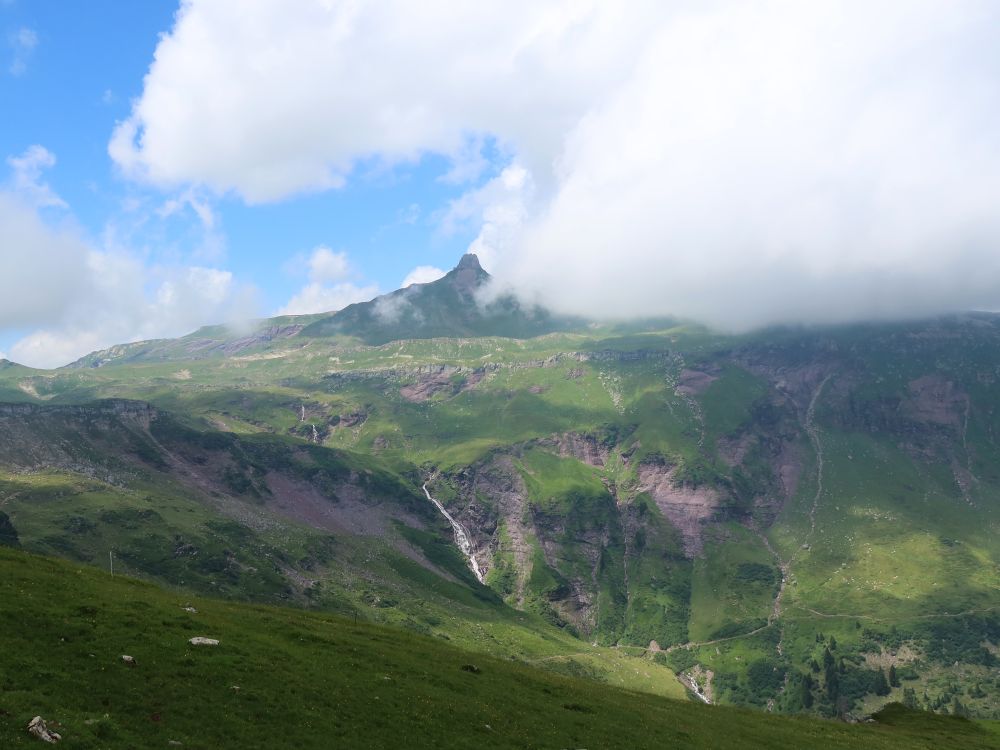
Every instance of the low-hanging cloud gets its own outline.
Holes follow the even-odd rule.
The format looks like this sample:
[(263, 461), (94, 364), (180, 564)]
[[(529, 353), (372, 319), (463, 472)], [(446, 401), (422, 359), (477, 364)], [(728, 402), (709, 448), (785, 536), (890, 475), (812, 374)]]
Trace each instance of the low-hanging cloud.
[(734, 330), (784, 321), (818, 322), (921, 315), (959, 309), (1000, 307), (1000, 153), (998, 63), (993, 35), (1000, 6), (981, 0), (883, 0), (877, 3), (809, 2), (533, 3), (288, 3), (261, 0), (250, 15), (234, 0), (185, 0), (173, 30), (160, 44), (142, 95), (112, 138), (110, 153), (129, 175), (163, 185), (197, 184), (259, 202), (344, 185), (358, 161), (406, 162), (434, 152), (471, 164), (468, 145), (489, 135), (510, 158), (505, 177), (470, 190), (446, 217), (473, 205), (482, 230), (472, 248), (486, 255), (498, 280), (566, 312), (608, 316), (678, 314)]
[(422, 265), (416, 267), (409, 272), (400, 284), (400, 288), (406, 288), (415, 284), (426, 284), (437, 280), (443, 277), (447, 273), (442, 269), (427, 265)]
[(305, 271), (309, 280), (283, 307), (276, 311), (276, 315), (301, 315), (337, 311), (352, 303), (369, 300), (380, 292), (377, 284), (358, 285), (350, 279), (355, 275), (346, 252), (333, 250), (322, 245), (315, 248), (307, 258), (300, 256), (291, 265), (291, 270), (301, 266)]
[(37, 367), (55, 367), (63, 365), (93, 351), (124, 342), (181, 336), (213, 320), (240, 322), (248, 318), (256, 311), (256, 300), (253, 290), (240, 285), (229, 271), (195, 266), (167, 268), (148, 267), (133, 255), (89, 250), (85, 257), (85, 270), (81, 285), (88, 293), (76, 295), (64, 316), (54, 324), (38, 328), (14, 343), (10, 350), (11, 358), (20, 363)]
[[(0, 331), (24, 330), (29, 332), (13, 342), (3, 357), (36, 367), (61, 366), (94, 350), (129, 341), (182, 335), (210, 321), (244, 319), (257, 311), (253, 289), (239, 283), (229, 271), (199, 266), (159, 266), (124, 248), (105, 249), (87, 240), (70, 216), (61, 211), (58, 223), (53, 226), (38, 212), (54, 204), (49, 200), (39, 200), (37, 173), (32, 181), (20, 185), (22, 192), (0, 191), (0, 253), (7, 262), (0, 277)], [(42, 158), (43, 166), (55, 159)], [(17, 178), (10, 184), (19, 187)]]
[(9, 259), (0, 275), (0, 326), (12, 328), (54, 323), (62, 318), (79, 295), (86, 294), (86, 260), (87, 248), (71, 228), (51, 228), (40, 219), (33, 207), (13, 194), (0, 190), (0, 225), (3, 255)]
[(55, 192), (48, 183), (43, 180), (42, 175), (45, 170), (50, 169), (56, 164), (56, 158), (49, 150), (38, 144), (30, 146), (22, 155), (8, 157), (7, 162), (12, 171), (11, 184), (11, 191), (17, 194), (24, 200), (37, 207), (67, 208), (67, 204)]

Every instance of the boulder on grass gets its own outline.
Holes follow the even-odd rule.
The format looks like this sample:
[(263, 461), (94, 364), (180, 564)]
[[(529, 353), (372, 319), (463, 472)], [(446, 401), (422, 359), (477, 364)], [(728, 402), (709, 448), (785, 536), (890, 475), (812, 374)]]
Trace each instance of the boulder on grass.
[(198, 636), (190, 639), (189, 642), (192, 645), (219, 646), (220, 641), (216, 639)]
[(40, 716), (35, 716), (29, 723), (27, 729), (29, 734), (45, 742), (53, 744), (59, 742), (62, 738), (60, 734), (49, 729), (44, 719)]

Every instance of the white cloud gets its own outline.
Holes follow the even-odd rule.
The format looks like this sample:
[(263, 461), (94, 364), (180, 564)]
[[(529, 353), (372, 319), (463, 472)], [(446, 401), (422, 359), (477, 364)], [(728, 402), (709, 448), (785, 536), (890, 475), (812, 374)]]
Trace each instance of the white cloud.
[(411, 204), (397, 213), (397, 222), (401, 224), (411, 225), (415, 225), (421, 217), (421, 209), (419, 205), (420, 204), (412, 203)]
[(0, 276), (0, 329), (26, 329), (31, 332), (9, 346), (9, 358), (34, 367), (61, 366), (91, 351), (124, 342), (181, 335), (208, 323), (244, 319), (256, 313), (256, 300), (252, 289), (238, 283), (229, 271), (195, 266), (161, 266), (144, 261), (140, 255), (124, 249), (99, 249), (90, 244), (69, 220), (54, 228), (40, 219), (37, 208), (6, 192), (0, 191), (0, 233), (4, 272)]
[[(678, 313), (733, 330), (786, 321), (821, 322), (914, 315), (1000, 305), (1000, 215), (995, 208), (1000, 182), (1000, 134), (989, 125), (1000, 111), (990, 90), (1000, 69), (989, 61), (975, 3), (956, 4), (878, 4), (859, 12), (836, 2), (761, 6), (744, 4), (697, 15), (657, 30), (634, 74), (615, 96), (595, 107), (567, 136), (557, 194), (525, 230), (504, 262), (504, 279), (518, 288), (533, 287), (562, 310), (584, 314), (599, 310), (618, 315)], [(761, 7), (780, 8), (782, 13), (761, 13)]]
[(475, 217), (480, 228), (478, 235), (467, 250), (471, 253), (475, 253), (485, 268), (494, 268), (499, 258), (519, 242), (522, 229), (530, 214), (530, 206), (535, 193), (535, 186), (531, 174), (521, 166), (515, 164), (505, 168), (500, 175), (478, 190), (469, 193), (452, 205), (449, 215), (453, 215), (458, 205)]
[(55, 166), (56, 156), (42, 146), (37, 144), (30, 146), (21, 156), (9, 156), (6, 161), (12, 170), (11, 188), (23, 199), (38, 207), (49, 207), (66, 208), (67, 205), (42, 178), (42, 172)]
[(444, 276), (447, 272), (434, 266), (424, 265), (416, 267), (410, 271), (401, 283), (400, 288), (405, 288), (415, 284), (423, 284), (432, 282)]
[(0, 281), (0, 328), (22, 328), (33, 325), (44, 325), (56, 322), (68, 313), (75, 297), (90, 291), (81, 287), (87, 283), (86, 261), (87, 247), (70, 228), (52, 229), (43, 223), (32, 207), (10, 194), (0, 191), (0, 248), (4, 261)]
[(330, 285), (325, 285), (318, 283), (309, 283), (293, 296), (286, 305), (277, 311), (275, 315), (297, 315), (336, 311), (356, 302), (367, 301), (378, 295), (379, 291), (377, 284), (358, 286), (349, 282)]
[(503, 283), (529, 290), (564, 311), (602, 315), (681, 313), (734, 329), (787, 320), (820, 321), (923, 314), (970, 307), (1000, 307), (1000, 138), (996, 81), (1000, 75), (992, 31), (1000, 20), (1000, 7), (988, 0), (887, 0), (874, 4), (780, 0), (702, 3), (497, 2), (353, 3), (259, 1), (250, 14), (235, 0), (186, 0), (171, 33), (161, 39), (142, 94), (111, 140), (110, 153), (128, 175), (164, 186), (203, 185), (216, 192), (236, 191), (249, 201), (277, 200), (304, 191), (342, 186), (360, 159), (395, 165), (430, 153), (445, 154), (455, 165), (446, 179), (462, 180), (478, 174), (484, 141), (509, 155), (509, 170), (450, 205), (442, 229), (473, 225), (481, 230), (473, 246)]
[(146, 266), (134, 256), (90, 250), (86, 256), (86, 273), (84, 280), (88, 292), (73, 299), (68, 312), (56, 325), (39, 328), (12, 345), (10, 353), (15, 361), (38, 367), (56, 367), (74, 360), (87, 353), (124, 342), (181, 336), (209, 323), (228, 321), (238, 322), (254, 316), (256, 300), (252, 289), (240, 286), (229, 271), (198, 267), (163, 268)]
[(209, 201), (201, 196), (195, 188), (188, 188), (177, 195), (166, 200), (157, 211), (158, 215), (163, 219), (181, 213), (185, 208), (189, 208), (197, 217), (206, 231), (210, 232), (216, 228), (217, 222), (217, 217), (213, 208)]
[(279, 309), (275, 314), (280, 315), (296, 315), (335, 311), (353, 303), (371, 299), (379, 293), (378, 286), (374, 284), (360, 286), (346, 280), (354, 273), (346, 252), (333, 250), (325, 246), (317, 246), (307, 259), (296, 258), (291, 265), (292, 271), (297, 266), (306, 266), (309, 282), (293, 296), (286, 305)]
[(478, 161), (467, 145), (489, 132), (516, 148), (525, 164), (546, 164), (557, 148), (564, 130), (585, 110), (587, 102), (614, 83), (617, 58), (629, 58), (633, 35), (644, 25), (640, 9), (656, 3), (632, 3), (638, 14), (624, 14), (610, 4), (516, 1), (455, 4), (444, 0), (415, 4), (401, 0), (367, 4), (310, 0), (290, 6), (281, 0), (260, 0), (249, 13), (239, 0), (189, 0), (182, 5), (173, 30), (160, 41), (143, 90), (129, 117), (116, 127), (108, 151), (126, 174), (162, 185), (199, 182), (221, 192), (235, 190), (252, 202), (277, 200), (299, 192), (342, 186), (357, 160), (372, 156), (385, 163), (407, 162), (431, 151), (456, 157), (452, 179), (463, 180), (476, 173)]
[(399, 292), (379, 297), (375, 302), (374, 313), (383, 323), (392, 324), (398, 322), (405, 313), (409, 312), (417, 320), (422, 320), (423, 317), (418, 308), (414, 307), (410, 298), (416, 290), (408, 292)]
[(314, 251), (309, 260), (309, 274), (312, 281), (321, 283), (325, 283), (341, 281), (350, 274), (350, 266), (346, 252), (340, 251), (334, 251), (325, 246), (319, 246)]
[(25, 73), (27, 69), (27, 63), (38, 43), (38, 37), (35, 31), (26, 27), (22, 27), (8, 35), (8, 45), (14, 54), (7, 71), (14, 76), (19, 76)]
[(485, 145), (485, 138), (478, 135), (467, 139), (456, 153), (452, 154), (452, 163), (448, 171), (440, 178), (442, 182), (454, 184), (461, 184), (475, 181), (490, 168), (490, 162), (483, 152)]

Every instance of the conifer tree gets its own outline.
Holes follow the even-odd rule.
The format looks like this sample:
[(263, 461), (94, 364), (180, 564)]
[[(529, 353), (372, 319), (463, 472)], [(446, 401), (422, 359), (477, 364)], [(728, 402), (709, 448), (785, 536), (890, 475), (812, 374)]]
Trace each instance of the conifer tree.
[(881, 696), (887, 696), (890, 692), (890, 687), (883, 669), (880, 667), (875, 675), (874, 682), (874, 687), (873, 689), (875, 694)]
[(802, 706), (807, 709), (811, 707), (814, 701), (812, 693), (813, 681), (809, 674), (804, 674), (800, 683)]

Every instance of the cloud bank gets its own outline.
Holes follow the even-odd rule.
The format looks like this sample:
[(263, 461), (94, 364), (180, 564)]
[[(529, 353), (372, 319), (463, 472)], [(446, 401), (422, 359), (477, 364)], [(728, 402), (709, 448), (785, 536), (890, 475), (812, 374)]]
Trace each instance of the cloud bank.
[(426, 284), (437, 280), (443, 277), (447, 272), (434, 266), (422, 265), (416, 267), (408, 273), (400, 285), (400, 288), (406, 288), (414, 284)]
[(276, 311), (275, 315), (300, 315), (336, 311), (350, 304), (371, 299), (379, 293), (378, 285), (372, 284), (359, 286), (349, 280), (354, 274), (346, 252), (336, 252), (325, 246), (318, 246), (303, 263), (307, 268), (308, 282), (289, 301), (285, 306)]
[(54, 225), (38, 212), (47, 208), (66, 206), (41, 180), (41, 170), (55, 163), (55, 157), (38, 145), (23, 156), (9, 160), (14, 172), (9, 189), (0, 189), (0, 253), (7, 262), (0, 277), (0, 330), (32, 330), (7, 348), (7, 358), (34, 367), (59, 367), (89, 352), (123, 342), (182, 335), (211, 320), (236, 320), (250, 317), (257, 307), (253, 290), (237, 282), (229, 271), (192, 265), (159, 265), (148, 261), (141, 254), (122, 247), (102, 247), (86, 239), (69, 216), (62, 212)]
[(56, 157), (44, 147), (36, 144), (31, 146), (21, 155), (8, 157), (7, 162), (12, 171), (11, 189), (25, 200), (37, 207), (67, 208), (67, 205), (42, 178), (43, 171), (52, 168), (56, 163)]
[(493, 138), (508, 160), (504, 171), (451, 206), (447, 218), (477, 221), (481, 231), (472, 249), (485, 255), (499, 280), (566, 312), (608, 316), (678, 314), (734, 330), (777, 322), (819, 322), (922, 315), (960, 309), (1000, 307), (1000, 130), (1000, 65), (992, 32), (1000, 21), (1000, 5), (985, 0), (792, 1), (634, 3), (542, 2), (422, 3), (258, 2), (252, 15), (236, 0), (184, 0), (173, 30), (161, 40), (142, 95), (110, 141), (110, 154), (130, 177), (173, 188), (192, 184), (257, 203), (345, 185), (359, 162), (407, 163), (433, 152), (453, 160), (447, 179), (474, 179), (481, 171), (482, 139)]

